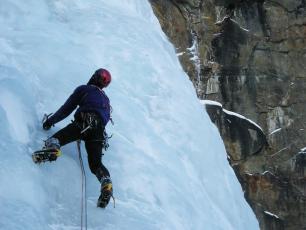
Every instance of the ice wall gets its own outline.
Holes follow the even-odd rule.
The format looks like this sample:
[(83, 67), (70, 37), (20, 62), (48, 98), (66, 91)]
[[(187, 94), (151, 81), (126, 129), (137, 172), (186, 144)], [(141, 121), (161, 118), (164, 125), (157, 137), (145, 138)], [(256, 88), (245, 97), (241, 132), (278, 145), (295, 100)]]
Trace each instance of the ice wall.
[[(0, 7), (0, 136), (0, 229), (12, 230), (21, 229), (41, 230), (48, 229), (80, 229), (81, 176), (75, 143), (63, 147), (63, 156), (55, 162), (37, 166), (31, 162), (31, 152), (40, 148), (44, 139), (70, 122), (70, 117), (59, 123), (48, 133), (42, 130), (40, 121), (44, 113), (55, 112), (78, 85), (85, 84), (96, 68), (105, 67), (112, 73), (113, 81), (106, 91), (112, 101), (114, 126), (108, 125), (107, 130), (113, 137), (110, 142), (111, 146), (102, 159), (112, 175), (117, 206), (114, 210), (110, 204), (105, 210), (96, 208), (96, 200), (99, 194), (99, 185), (96, 179), (89, 171), (87, 161), (85, 165), (87, 175), (88, 229), (178, 229), (233, 230), (258, 229), (257, 220), (244, 199), (241, 188), (232, 170), (227, 163), (225, 149), (217, 131), (198, 101), (191, 83), (179, 64), (174, 49), (163, 33), (147, 1), (141, 0), (74, 0), (52, 0), (40, 1), (2, 0)], [(83, 147), (83, 157), (86, 162), (86, 154)]]

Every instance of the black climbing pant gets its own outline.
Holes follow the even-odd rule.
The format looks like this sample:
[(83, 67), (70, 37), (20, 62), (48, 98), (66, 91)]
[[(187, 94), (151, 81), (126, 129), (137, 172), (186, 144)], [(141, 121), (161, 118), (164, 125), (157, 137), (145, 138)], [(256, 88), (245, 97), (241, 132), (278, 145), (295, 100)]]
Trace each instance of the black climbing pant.
[(88, 129), (83, 133), (81, 134), (82, 129), (78, 122), (74, 121), (62, 129), (55, 133), (52, 137), (57, 138), (61, 146), (63, 146), (71, 142), (78, 140), (82, 140), (85, 142), (85, 146), (87, 153), (89, 166), (91, 171), (98, 179), (100, 182), (102, 177), (110, 177), (109, 171), (107, 169), (103, 164), (102, 161), (103, 136), (104, 128), (101, 124), (97, 127)]

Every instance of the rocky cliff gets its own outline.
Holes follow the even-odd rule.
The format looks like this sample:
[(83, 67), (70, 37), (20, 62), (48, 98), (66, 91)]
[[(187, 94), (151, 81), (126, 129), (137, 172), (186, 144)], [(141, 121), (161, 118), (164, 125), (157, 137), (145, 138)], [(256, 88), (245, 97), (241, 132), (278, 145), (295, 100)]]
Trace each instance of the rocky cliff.
[[(306, 100), (306, 0), (284, 0), (280, 1), (270, 0), (150, 0), (154, 11), (158, 18), (163, 29), (176, 48), (179, 58), (195, 87), (199, 98), (220, 102), (222, 106), (216, 107), (205, 104), (212, 119), (218, 127), (223, 138), (229, 157), (229, 162), (233, 167), (245, 191), (245, 195), (260, 222), (261, 229), (266, 230), (295, 230), (306, 229), (306, 168)], [(241, 121), (230, 113), (223, 112), (229, 110), (242, 115), (247, 119)], [(262, 127), (262, 133), (247, 122), (248, 118)]]

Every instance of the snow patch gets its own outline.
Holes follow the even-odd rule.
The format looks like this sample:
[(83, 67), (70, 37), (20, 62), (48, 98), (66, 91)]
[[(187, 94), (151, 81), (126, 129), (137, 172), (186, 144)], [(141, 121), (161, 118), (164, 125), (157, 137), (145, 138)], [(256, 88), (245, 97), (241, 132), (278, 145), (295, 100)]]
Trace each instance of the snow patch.
[(283, 128), (279, 128), (275, 130), (270, 133), (269, 135), (272, 135), (276, 133), (281, 131), (282, 129)]
[(255, 126), (259, 128), (261, 131), (262, 129), (258, 124), (251, 120), (247, 118), (240, 114), (230, 111), (229, 111), (225, 109), (223, 109), (224, 112), (230, 115), (238, 117), (242, 119), (246, 120), (251, 123)]
[(275, 218), (280, 219), (278, 216), (268, 211), (264, 211), (264, 213)]
[(300, 149), (301, 151), (302, 152), (306, 152), (306, 147), (304, 147)]
[(216, 101), (208, 100), (200, 100), (200, 103), (203, 105), (213, 105), (217, 106), (222, 107), (222, 104)]

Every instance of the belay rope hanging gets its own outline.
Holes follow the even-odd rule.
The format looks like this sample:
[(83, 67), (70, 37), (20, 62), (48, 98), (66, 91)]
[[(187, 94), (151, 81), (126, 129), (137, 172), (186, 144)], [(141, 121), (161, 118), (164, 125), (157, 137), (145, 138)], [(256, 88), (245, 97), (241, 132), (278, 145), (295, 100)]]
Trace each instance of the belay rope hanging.
[[(78, 140), (77, 143), (77, 147), (79, 158), (81, 171), (82, 185), (82, 190), (81, 209), (81, 230), (83, 229), (83, 225), (85, 225), (85, 229), (87, 230), (87, 202), (86, 185), (86, 176), (84, 168), (84, 166), (81, 153), (81, 140)], [(85, 218), (85, 223), (83, 223), (83, 221)]]

